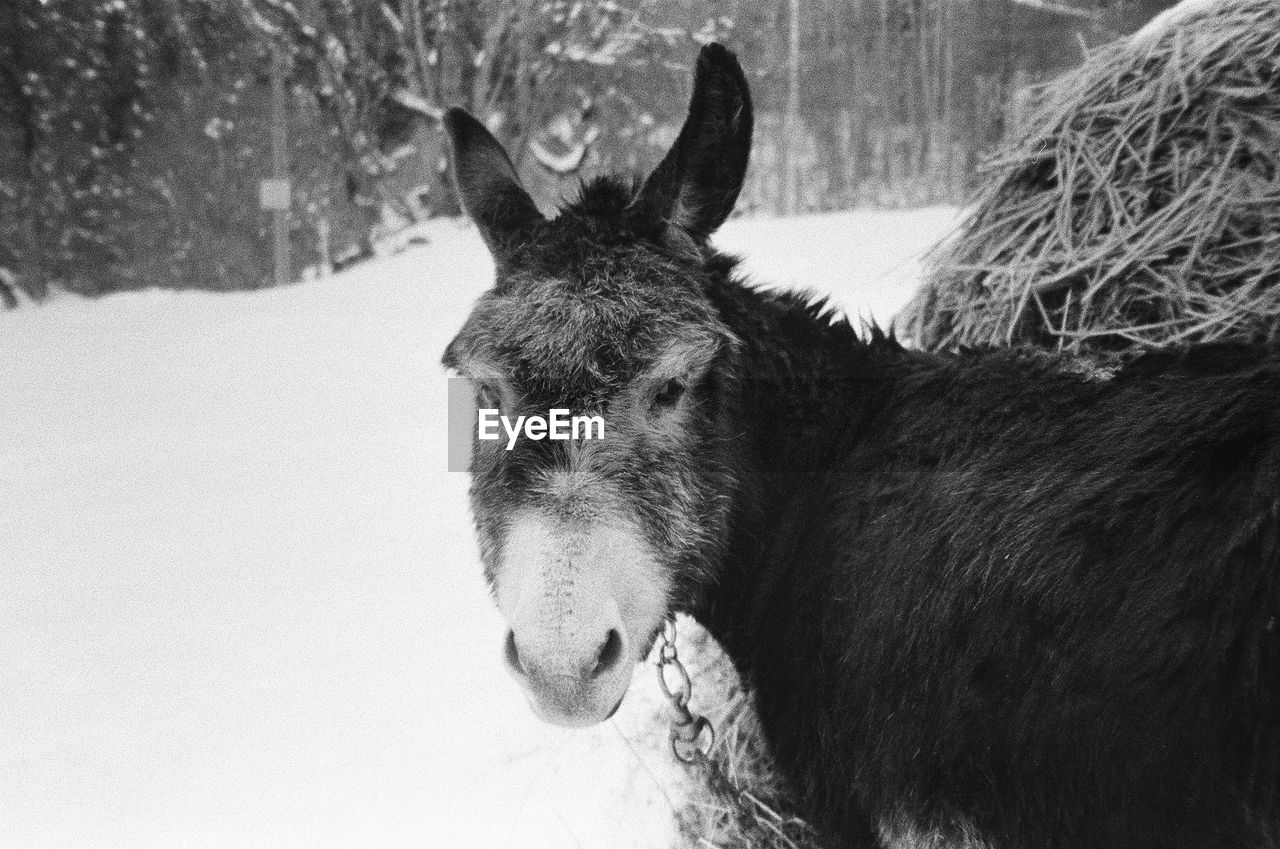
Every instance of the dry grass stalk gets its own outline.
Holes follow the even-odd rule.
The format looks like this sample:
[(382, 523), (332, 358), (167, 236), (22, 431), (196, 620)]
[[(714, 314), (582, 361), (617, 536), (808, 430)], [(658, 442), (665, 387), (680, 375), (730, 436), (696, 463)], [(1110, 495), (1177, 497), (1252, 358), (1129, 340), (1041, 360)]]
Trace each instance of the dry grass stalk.
[(921, 293), (900, 319), (900, 334), (931, 350), (1016, 343), (1107, 351), (1187, 342), (1280, 337), (1280, 5), (1273, 0), (1219, 0), (1149, 38), (1122, 39), (1095, 52), (1083, 65), (1036, 92), (1037, 108), (1020, 138), (992, 159), (973, 213), (953, 238), (934, 251)]

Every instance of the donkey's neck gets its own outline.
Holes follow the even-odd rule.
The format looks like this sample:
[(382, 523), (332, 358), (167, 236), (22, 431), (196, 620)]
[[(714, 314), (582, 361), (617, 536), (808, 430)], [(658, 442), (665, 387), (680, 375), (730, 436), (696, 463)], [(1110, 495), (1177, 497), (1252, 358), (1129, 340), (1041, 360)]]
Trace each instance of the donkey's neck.
[(727, 276), (710, 293), (727, 325), (743, 342), (737, 416), (745, 428), (743, 450), (733, 458), (739, 486), (719, 580), (696, 615), (728, 650), (744, 673), (751, 673), (759, 634), (777, 612), (771, 601), (790, 575), (786, 547), (813, 511), (813, 499), (821, 497), (826, 474), (855, 441), (888, 384), (875, 345), (862, 341), (846, 320), (836, 316), (823, 304), (796, 294), (765, 292), (735, 282)]

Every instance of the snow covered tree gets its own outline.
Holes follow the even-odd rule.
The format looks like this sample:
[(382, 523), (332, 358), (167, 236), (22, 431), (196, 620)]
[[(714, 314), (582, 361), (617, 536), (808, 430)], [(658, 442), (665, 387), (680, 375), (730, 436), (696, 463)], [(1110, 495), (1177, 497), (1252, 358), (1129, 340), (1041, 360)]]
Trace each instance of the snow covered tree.
[(671, 143), (684, 109), (691, 58), (700, 42), (725, 40), (744, 57), (757, 102), (757, 150), (741, 209), (807, 209), (956, 200), (983, 151), (1000, 136), (1011, 90), (1079, 60), (1079, 47), (1133, 26), (1173, 0), (959, 0), (660, 0), (6, 0), (0, 4), (0, 266), (8, 281), (38, 296), (47, 286), (92, 293), (148, 285), (238, 288), (265, 284), (269, 269), (268, 217), (257, 209), (258, 181), (268, 175), (270, 110), (267, 69), (274, 44), (289, 55), (288, 118), (293, 184), (292, 236), (299, 265), (321, 265), (369, 250), (379, 229), (458, 209), (447, 180), (439, 120), (446, 106), (465, 105), (503, 139), (534, 195), (549, 206), (592, 172), (648, 169)]

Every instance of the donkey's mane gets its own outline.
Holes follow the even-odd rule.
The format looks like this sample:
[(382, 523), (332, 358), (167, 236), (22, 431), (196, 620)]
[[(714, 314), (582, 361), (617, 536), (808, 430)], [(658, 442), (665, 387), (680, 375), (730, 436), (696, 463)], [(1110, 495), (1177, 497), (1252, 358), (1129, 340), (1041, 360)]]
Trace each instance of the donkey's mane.
[[(854, 325), (844, 310), (832, 302), (830, 298), (810, 291), (774, 290), (763, 288), (749, 280), (740, 270), (741, 259), (707, 244), (703, 248), (702, 259), (713, 280), (719, 284), (741, 288), (774, 305), (780, 318), (799, 321), (809, 325), (812, 333), (828, 342), (850, 347), (902, 350), (891, 325), (887, 330), (873, 320), (861, 320), (861, 330)], [(560, 210), (559, 217), (576, 221), (614, 222), (626, 229), (627, 215), (640, 190), (641, 180), (611, 173), (580, 181), (577, 195)]]
[(811, 343), (820, 343), (829, 350), (849, 349), (867, 353), (884, 352), (899, 352), (904, 350), (891, 325), (886, 330), (873, 319), (862, 319), (859, 327), (855, 326), (845, 310), (831, 300), (830, 296), (804, 290), (768, 288), (750, 279), (740, 271), (740, 258), (711, 247), (706, 266), (721, 290), (728, 288), (738, 290), (760, 306), (778, 332), (785, 330), (790, 337), (807, 339)]
[(635, 199), (641, 184), (638, 178), (629, 178), (619, 175), (602, 175), (580, 181), (577, 196), (561, 210), (561, 215), (621, 219), (626, 213), (627, 209)]

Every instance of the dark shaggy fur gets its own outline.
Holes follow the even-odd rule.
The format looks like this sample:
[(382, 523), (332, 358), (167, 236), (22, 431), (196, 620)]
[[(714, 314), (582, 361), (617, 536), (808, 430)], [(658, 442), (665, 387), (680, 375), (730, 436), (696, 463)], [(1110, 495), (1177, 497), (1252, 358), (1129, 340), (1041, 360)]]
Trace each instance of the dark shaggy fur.
[(876, 832), (902, 823), (960, 838), (963, 823), (997, 847), (1256, 847), (1277, 845), (1280, 808), (1280, 356), (1273, 350), (1227, 347), (1146, 356), (1102, 381), (1047, 358), (1000, 351), (949, 359), (901, 350), (889, 340), (859, 343), (847, 327), (822, 327), (802, 305), (747, 292), (726, 280), (721, 294), (730, 326), (748, 341), (750, 370), (767, 378), (749, 383), (742, 404), (752, 425), (751, 504), (740, 507), (716, 592), (691, 612), (708, 626), (754, 687), (771, 748), (809, 813), (837, 845), (875, 845)]
[[(606, 409), (664, 347), (693, 337), (712, 350), (694, 386), (681, 440), (628, 443), (629, 463), (613, 466), (677, 579), (671, 605), (705, 622), (755, 689), (769, 746), (811, 820), (835, 847), (872, 847), (923, 834), (959, 845), (975, 837), (999, 849), (1280, 847), (1280, 350), (1223, 345), (1147, 354), (1108, 374), (1047, 354), (1003, 350), (945, 357), (906, 350), (877, 330), (866, 341), (819, 302), (751, 289), (705, 241), (731, 207), (745, 164), (741, 128), (698, 115), (744, 115), (749, 142), (751, 106), (737, 62), (721, 48), (704, 51), (680, 161), (641, 189), (610, 181), (596, 182), (554, 222), (529, 221), (487, 236), (498, 259), (499, 281), (450, 348), (446, 361), (461, 368), (470, 356), (498, 362), (530, 398)], [(501, 516), (524, 501), (528, 469), (561, 461), (544, 444), (479, 464), (474, 500), (482, 539), (490, 550), (502, 547)], [(697, 157), (728, 149), (729, 177)], [(467, 158), (466, 132), (455, 132), (456, 158)]]

